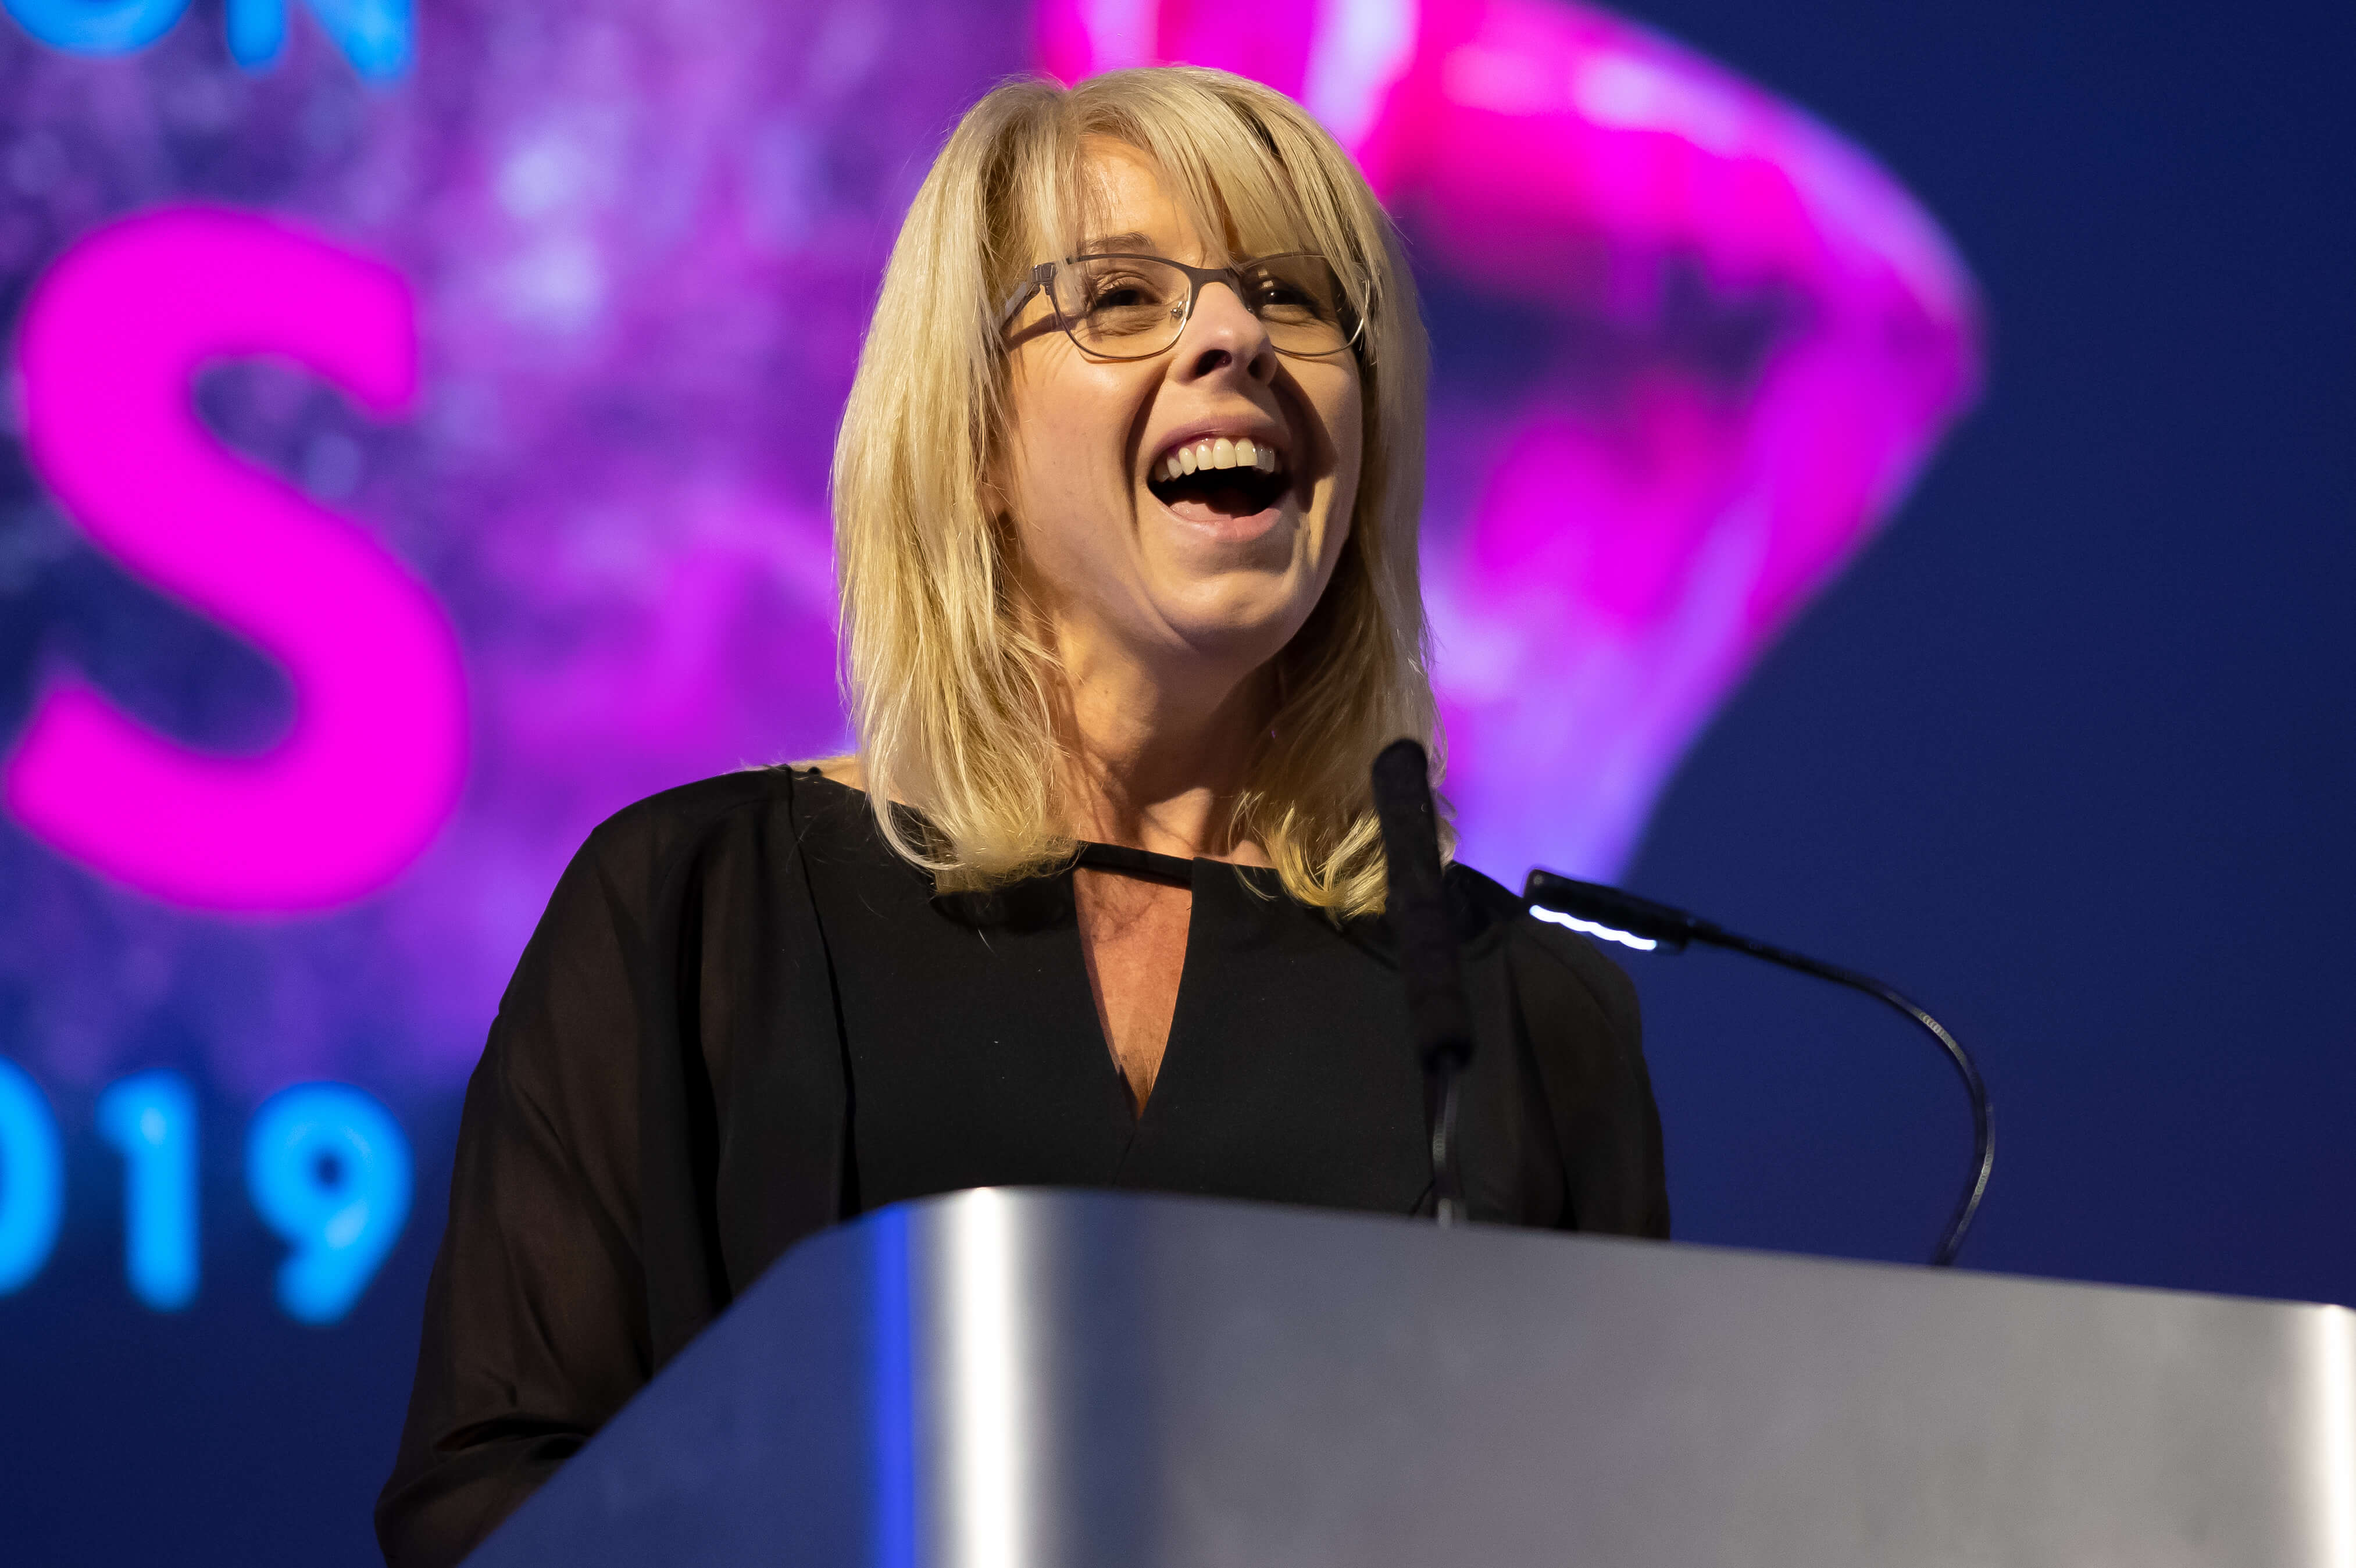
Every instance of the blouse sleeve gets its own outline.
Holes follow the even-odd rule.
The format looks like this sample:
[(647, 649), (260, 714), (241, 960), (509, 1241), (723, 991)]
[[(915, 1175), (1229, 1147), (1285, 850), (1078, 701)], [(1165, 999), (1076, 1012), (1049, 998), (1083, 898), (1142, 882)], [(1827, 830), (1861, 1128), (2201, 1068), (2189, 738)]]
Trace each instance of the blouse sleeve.
[(416, 1378), (395, 1468), (375, 1511), (380, 1544), (393, 1568), (455, 1563), (650, 1378), (652, 1364), (640, 1241), (638, 1095), (644, 1023), (637, 984), (649, 972), (646, 896), (616, 878), (612, 835), (602, 828), (564, 874), (506, 993), (466, 1093), (446, 1228), (430, 1283)]
[(418, 1369), (395, 1467), (376, 1508), (378, 1537), (391, 1568), (440, 1568), (471, 1551), (789, 1245), (839, 1217), (847, 1100), (829, 967), (802, 859), (802, 819), (783, 770), (750, 770), (684, 786), (628, 808), (596, 830), (561, 880), (503, 998), (465, 1098), (445, 1234), (429, 1284)]
[(1635, 988), (1623, 971), (1580, 936), (1521, 915), (1506, 949), (1513, 984), (1540, 1076), (1565, 1168), (1572, 1224), (1580, 1231), (1665, 1239), (1669, 1233), (1669, 1211), (1660, 1121), (1643, 1051), (1641, 1016)]

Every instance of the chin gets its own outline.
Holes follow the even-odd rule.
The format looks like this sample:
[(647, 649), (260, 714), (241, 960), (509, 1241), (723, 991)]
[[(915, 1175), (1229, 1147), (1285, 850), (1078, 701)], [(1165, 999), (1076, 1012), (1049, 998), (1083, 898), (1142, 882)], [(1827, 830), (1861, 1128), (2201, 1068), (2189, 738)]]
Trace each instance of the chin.
[(1302, 592), (1296, 584), (1271, 582), (1263, 572), (1224, 573), (1163, 598), (1162, 619), (1192, 653), (1242, 670), (1255, 667), (1276, 656), (1305, 622), (1317, 601), (1314, 594)]

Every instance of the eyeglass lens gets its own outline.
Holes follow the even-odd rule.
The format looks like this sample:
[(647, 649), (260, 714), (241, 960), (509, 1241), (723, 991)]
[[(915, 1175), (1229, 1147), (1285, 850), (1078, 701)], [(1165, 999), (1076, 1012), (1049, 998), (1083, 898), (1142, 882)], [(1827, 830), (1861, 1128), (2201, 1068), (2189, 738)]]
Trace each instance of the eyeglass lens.
[[(1137, 256), (1083, 257), (1057, 267), (1054, 281), (1055, 303), (1068, 330), (1083, 349), (1108, 357), (1144, 357), (1168, 349), (1183, 330), (1192, 283), (1188, 274), (1171, 262)], [(1336, 352), (1347, 346), (1346, 301), (1336, 275), (1322, 256), (1287, 254), (1247, 263), (1241, 270), (1243, 303), (1258, 317), (1278, 352), (1315, 357)]]

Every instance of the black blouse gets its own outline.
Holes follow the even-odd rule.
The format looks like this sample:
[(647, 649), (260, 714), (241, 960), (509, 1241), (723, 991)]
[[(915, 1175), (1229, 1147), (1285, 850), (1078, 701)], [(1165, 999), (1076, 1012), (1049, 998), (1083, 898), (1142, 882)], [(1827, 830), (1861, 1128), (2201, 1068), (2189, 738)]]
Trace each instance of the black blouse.
[[(1421, 1082), (1386, 921), (1335, 921), (1289, 898), (1269, 871), (1094, 846), (1082, 861), (1191, 884), (1193, 910), (1174, 1018), (1159, 1077), (1139, 1114), (1103, 1037), (1080, 951), (1069, 871), (985, 895), (943, 895), (881, 841), (863, 795), (806, 770), (729, 774), (642, 801), (599, 827), (563, 876), (505, 995), (466, 1098), (446, 1229), (429, 1289), (419, 1367), (397, 1463), (376, 1510), (380, 1541), (394, 1568), (455, 1563), (791, 1244), (829, 1223), (893, 1201), (985, 1185), (1102, 1187), (1203, 1194), (1410, 1214), (1431, 1201)], [(1461, 1110), (1467, 1205), (1474, 1220), (1660, 1237), (1668, 1230), (1660, 1138), (1630, 982), (1584, 939), (1535, 920), (1495, 882), (1455, 866), (1446, 881), (1462, 944), (1477, 1039)]]

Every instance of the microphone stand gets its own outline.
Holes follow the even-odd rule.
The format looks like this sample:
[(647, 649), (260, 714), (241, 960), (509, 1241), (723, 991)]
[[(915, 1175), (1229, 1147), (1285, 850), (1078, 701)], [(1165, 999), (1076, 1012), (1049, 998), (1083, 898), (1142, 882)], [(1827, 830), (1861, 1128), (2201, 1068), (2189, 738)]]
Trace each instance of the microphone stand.
[(1397, 933), (1412, 1033), (1425, 1075), (1426, 1106), (1437, 1223), (1451, 1227), (1466, 1217), (1458, 1134), (1460, 1073), (1471, 1057), (1472, 1037), (1458, 944), (1447, 912), (1427, 755), (1419, 743), (1404, 738), (1385, 748), (1373, 765), (1371, 784), (1386, 853), (1388, 912)]
[(1975, 1150), (1973, 1171), (1931, 1262), (1933, 1266), (1952, 1266), (1979, 1206), (1992, 1174), (1994, 1154), (1990, 1098), (1975, 1061), (1962, 1045), (1924, 1009), (1893, 987), (1871, 976), (1735, 933), (1692, 913), (1601, 884), (1581, 881), (1534, 868), (1523, 893), (1534, 915), (1645, 951), (1658, 945), (1675, 953), (1695, 943), (1738, 952), (1862, 992), (1898, 1010), (1933, 1039), (1958, 1072), (1970, 1103)]

